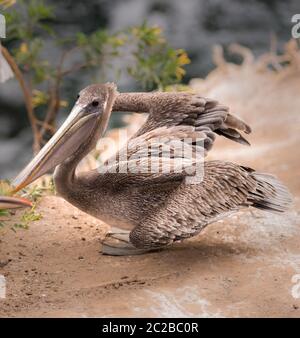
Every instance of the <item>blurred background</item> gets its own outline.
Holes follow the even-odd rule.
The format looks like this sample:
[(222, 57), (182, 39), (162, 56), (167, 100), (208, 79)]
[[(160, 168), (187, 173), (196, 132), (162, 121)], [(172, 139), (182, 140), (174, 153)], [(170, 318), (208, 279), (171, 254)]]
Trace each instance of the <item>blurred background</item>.
[[(178, 83), (188, 84), (192, 78), (205, 78), (214, 67), (212, 55), (212, 47), (217, 44), (223, 46), (226, 59), (237, 64), (241, 63), (241, 57), (228, 52), (227, 47), (232, 43), (237, 43), (247, 47), (257, 56), (276, 48), (281, 54), (284, 45), (291, 37), (291, 17), (300, 10), (299, 0), (252, 0), (245, 2), (230, 0), (225, 1), (219, 0), (94, 0), (84, 1), (68, 0), (62, 1), (48, 0), (41, 2), (45, 8), (39, 7), (39, 1), (4, 1), (1, 11), (7, 18), (7, 37), (1, 41), (18, 64), (30, 89), (36, 116), (44, 116), (49, 108), (51, 85), (56, 78), (48, 64), (57, 64), (65, 51), (72, 50), (72, 55), (64, 61), (64, 70), (76, 68), (82, 58), (89, 61), (89, 66), (67, 74), (60, 86), (60, 93), (56, 121), (49, 120), (49, 125), (53, 127), (61, 123), (71, 108), (79, 90), (92, 82), (113, 81), (117, 83), (119, 91), (134, 91), (138, 90), (163, 89), (169, 84)], [(14, 77), (0, 84), (0, 178), (11, 178), (21, 169), (32, 156), (33, 135), (19, 81)], [(148, 72), (139, 73), (136, 68), (143, 67), (144, 60), (137, 60), (136, 53), (145, 46), (162, 46), (161, 37), (175, 53), (180, 62), (165, 70), (167, 75), (162, 79), (150, 79), (148, 83), (142, 83)], [(137, 40), (138, 47), (129, 55), (134, 57), (135, 66), (124, 54), (116, 55), (116, 48), (120, 45), (128, 53), (131, 37), (138, 38), (146, 40)], [(105, 41), (111, 48), (107, 59), (95, 62), (92, 55), (103, 57), (102, 50), (97, 50), (98, 42)], [(143, 39), (139, 31), (131, 32), (125, 43), (119, 40), (119, 32), (126, 32), (131, 27), (143, 27)], [(122, 123), (118, 115), (114, 115), (110, 127), (118, 127)], [(143, 25), (150, 27), (159, 27), (161, 31), (147, 31)], [(104, 32), (115, 39), (110, 40), (95, 32)], [(164, 48), (164, 53), (161, 59), (174, 56), (168, 48), (167, 57)], [(79, 45), (84, 51), (73, 51), (74, 44)], [(43, 137), (49, 138), (52, 132), (49, 128)], [(172, 73), (173, 66), (177, 76), (172, 77), (168, 72)], [(76, 43), (69, 38), (76, 36)], [(110, 67), (105, 66), (112, 59)], [(161, 61), (155, 59), (153, 63)], [(27, 25), (25, 30), (22, 24)], [(48, 79), (50, 73), (52, 78)]]

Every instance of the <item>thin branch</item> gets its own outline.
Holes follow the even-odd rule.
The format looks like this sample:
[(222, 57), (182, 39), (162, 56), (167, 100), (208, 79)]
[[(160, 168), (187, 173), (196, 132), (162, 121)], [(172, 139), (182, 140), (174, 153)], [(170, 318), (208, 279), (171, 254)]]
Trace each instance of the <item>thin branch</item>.
[(48, 108), (44, 122), (41, 129), (41, 137), (43, 137), (45, 133), (48, 128), (46, 126), (51, 124), (51, 123), (55, 118), (59, 110), (60, 106), (60, 88), (63, 77), (73, 72), (86, 66), (85, 64), (76, 65), (68, 70), (64, 71), (63, 70), (64, 63), (67, 57), (69, 56), (80, 48), (77, 46), (65, 51), (61, 55), (60, 60), (57, 66), (56, 73), (56, 77), (54, 83), (49, 90), (49, 96), (50, 98)]
[[(49, 130), (49, 128), (47, 126), (51, 125), (51, 121), (52, 121), (55, 114), (56, 102), (58, 94), (54, 93), (56, 92), (55, 85), (54, 85), (50, 87), (49, 91), (49, 95), (50, 99), (49, 100), (47, 112), (41, 128), (41, 137), (43, 140), (43, 137), (47, 130)], [(59, 83), (57, 86), (59, 87)], [(55, 129), (53, 126), (53, 130)]]
[(63, 65), (67, 57), (68, 57), (76, 51), (80, 50), (80, 47), (78, 46), (76, 46), (68, 50), (66, 50), (62, 53), (59, 64), (57, 68), (61, 70), (63, 69)]
[(52, 132), (53, 133), (55, 132), (55, 128), (52, 126), (48, 124), (45, 124), (45, 121), (36, 120), (37, 125), (42, 126), (44, 126), (42, 127)]
[(2, 53), (4, 57), (10, 66), (20, 85), (23, 95), (28, 116), (31, 126), (33, 133), (34, 142), (33, 144), (33, 148), (34, 154), (38, 152), (40, 148), (40, 138), (39, 131), (37, 125), (32, 102), (32, 96), (27, 84), (19, 67), (7, 49), (3, 46), (1, 46)]
[(83, 63), (81, 64), (77, 64), (66, 70), (62, 72), (62, 76), (65, 76), (77, 71), (78, 71), (88, 66), (88, 64), (87, 63)]

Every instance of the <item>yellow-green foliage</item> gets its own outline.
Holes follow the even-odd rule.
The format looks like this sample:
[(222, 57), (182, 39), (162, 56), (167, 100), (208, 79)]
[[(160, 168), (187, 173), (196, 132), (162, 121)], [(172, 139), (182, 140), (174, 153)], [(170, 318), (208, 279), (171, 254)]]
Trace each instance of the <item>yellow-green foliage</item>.
[(10, 228), (13, 230), (20, 228), (23, 229), (28, 229), (31, 222), (37, 221), (41, 219), (42, 217), (42, 215), (41, 214), (36, 212), (35, 209), (35, 204), (30, 210), (26, 210), (22, 215), (19, 222), (12, 224), (14, 225)]
[[(139, 26), (129, 28), (125, 27), (122, 31), (111, 32), (101, 28), (87, 34), (82, 32), (62, 38), (59, 33), (55, 31), (55, 8), (48, 5), (46, 0), (31, 0), (5, 1), (0, 1), (0, 6), (5, 9), (4, 13), (7, 25), (7, 37), (2, 44), (7, 48), (3, 54), (10, 65), (14, 64), (13, 71), (22, 91), (28, 116), (33, 132), (33, 148), (36, 153), (45, 141), (55, 132), (57, 114), (61, 108), (68, 106), (68, 102), (62, 97), (61, 88), (67, 86), (66, 81), (72, 81), (69, 75), (80, 77), (79, 71), (84, 71), (85, 75), (89, 75), (91, 82), (105, 82), (109, 80), (118, 81), (122, 75), (129, 76), (135, 80), (141, 88), (149, 90), (162, 89), (169, 85), (180, 83), (185, 73), (184, 66), (190, 62), (185, 50), (172, 48), (166, 40), (160, 28), (155, 26), (150, 26), (145, 23)], [(62, 54), (54, 60), (47, 59), (46, 45), (57, 45)]]

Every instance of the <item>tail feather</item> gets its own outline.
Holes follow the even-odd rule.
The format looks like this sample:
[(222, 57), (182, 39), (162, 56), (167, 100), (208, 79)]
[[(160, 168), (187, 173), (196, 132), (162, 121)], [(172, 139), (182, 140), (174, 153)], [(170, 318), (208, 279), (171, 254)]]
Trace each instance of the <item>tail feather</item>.
[(289, 209), (292, 202), (292, 198), (287, 188), (275, 177), (269, 174), (253, 172), (251, 174), (257, 182), (257, 186), (255, 191), (250, 193), (249, 202), (251, 202), (252, 206), (261, 209), (277, 212), (283, 212)]

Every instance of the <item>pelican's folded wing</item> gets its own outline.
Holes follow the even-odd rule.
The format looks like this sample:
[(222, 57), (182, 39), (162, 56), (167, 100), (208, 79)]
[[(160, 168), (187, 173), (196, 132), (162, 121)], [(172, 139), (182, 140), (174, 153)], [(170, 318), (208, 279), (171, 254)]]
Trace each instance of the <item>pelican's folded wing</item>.
[(247, 124), (237, 117), (230, 113), (228, 107), (221, 105), (216, 101), (211, 99), (205, 98), (197, 94), (187, 93), (124, 93), (117, 96), (113, 109), (116, 110), (142, 112), (148, 112), (149, 116), (144, 124), (138, 131), (134, 137), (142, 135), (157, 128), (163, 127), (184, 126), (193, 126), (197, 132), (202, 132), (206, 134), (205, 142), (204, 146), (206, 151), (211, 150), (217, 133), (229, 139), (244, 144), (250, 144), (241, 133), (249, 134), (252, 130)]
[(104, 165), (97, 169), (106, 173), (118, 173), (121, 180), (122, 178), (121, 174), (132, 176), (131, 184), (134, 182), (139, 183), (141, 179), (144, 184), (152, 183), (160, 183), (177, 180), (182, 180), (187, 177), (195, 178), (196, 175), (202, 172), (203, 164), (206, 151), (204, 146), (207, 136), (205, 132), (197, 131), (194, 126), (180, 126), (160, 127), (130, 139), (127, 144), (112, 157), (104, 163)]

